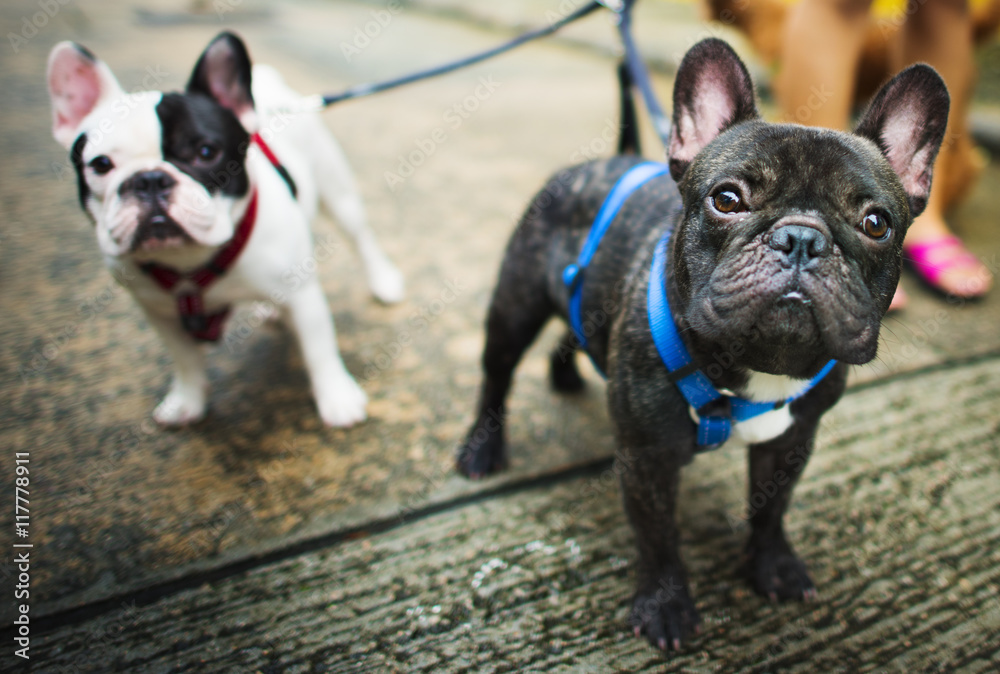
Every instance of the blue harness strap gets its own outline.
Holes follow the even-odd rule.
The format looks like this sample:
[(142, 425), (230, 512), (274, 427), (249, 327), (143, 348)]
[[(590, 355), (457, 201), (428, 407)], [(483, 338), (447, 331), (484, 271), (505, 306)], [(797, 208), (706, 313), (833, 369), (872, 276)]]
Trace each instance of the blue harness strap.
[(582, 319), (582, 287), (584, 272), (595, 254), (604, 235), (624, 203), (634, 191), (650, 180), (667, 172), (668, 168), (665, 164), (654, 162), (644, 162), (633, 167), (620, 177), (605, 199), (595, 219), (576, 262), (565, 267), (562, 274), (563, 281), (570, 291), (569, 312), (570, 324), (581, 348), (587, 349), (587, 340)]
[[(837, 361), (831, 360), (807, 384), (798, 394), (782, 400), (757, 402), (719, 392), (703, 372), (693, 368), (692, 360), (676, 328), (666, 296), (665, 273), (669, 235), (667, 231), (657, 243), (650, 273), (647, 297), (647, 311), (651, 333), (658, 352), (668, 371), (678, 375), (675, 384), (698, 417), (697, 442), (701, 452), (717, 448), (731, 436), (733, 423), (748, 420), (779, 408), (806, 394), (832, 370)], [(575, 264), (568, 265), (563, 271), (562, 278), (570, 292), (569, 309), (570, 324), (581, 348), (587, 349), (587, 342), (582, 314), (582, 286), (586, 269), (596, 252), (604, 235), (625, 202), (632, 193), (648, 181), (667, 172), (667, 166), (657, 162), (644, 162), (633, 167), (619, 178), (600, 208)], [(729, 416), (703, 415), (698, 412), (708, 403), (728, 398), (730, 412)]]
[[(804, 395), (830, 373), (837, 361), (831, 360), (810, 380), (802, 391), (786, 399), (767, 402), (757, 402), (721, 393), (699, 369), (676, 380), (675, 384), (698, 416), (697, 444), (705, 451), (716, 448), (730, 437), (733, 423), (745, 421), (781, 407)], [(666, 368), (672, 373), (690, 369), (692, 361), (673, 320), (666, 294), (665, 273), (669, 235), (668, 231), (660, 239), (655, 250), (649, 280), (647, 299), (647, 311), (652, 336), (658, 352)], [(702, 415), (696, 412), (707, 404), (728, 397), (730, 404), (731, 416), (716, 416)]]

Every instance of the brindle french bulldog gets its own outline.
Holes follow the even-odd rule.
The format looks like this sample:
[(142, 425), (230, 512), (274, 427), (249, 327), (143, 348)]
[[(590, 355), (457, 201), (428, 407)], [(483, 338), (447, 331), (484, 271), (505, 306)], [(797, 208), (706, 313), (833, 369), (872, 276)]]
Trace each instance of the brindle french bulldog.
[[(628, 195), (586, 268), (567, 284), (565, 270), (576, 263), (598, 211), (620, 178), (643, 161), (635, 156), (618, 156), (565, 169), (550, 180), (533, 202), (510, 241), (488, 314), (483, 383), (475, 422), (457, 456), (458, 471), (477, 479), (505, 466), (504, 427), (493, 421), (502, 410), (516, 363), (552, 315), (569, 321), (571, 297), (580, 292), (580, 336), (570, 331), (550, 360), (553, 387), (568, 392), (583, 386), (572, 356), (580, 344), (608, 379), (608, 403), (619, 451), (633, 459), (621, 478), (625, 508), (640, 550), (631, 625), (657, 648), (676, 648), (700, 623), (681, 559), (674, 512), (681, 470), (699, 450), (700, 421), (721, 421), (749, 445), (751, 494), (759, 483), (777, 485), (751, 516), (752, 531), (746, 548), (748, 577), (757, 592), (772, 599), (811, 599), (816, 587), (786, 537), (782, 523), (793, 489), (811, 452), (818, 421), (843, 393), (848, 364), (864, 364), (875, 358), (880, 325), (900, 276), (903, 235), (929, 199), (933, 164), (946, 128), (950, 97), (942, 80), (929, 65), (912, 65), (882, 87), (852, 133), (764, 122), (757, 113), (752, 82), (744, 65), (724, 41), (709, 38), (688, 51), (676, 75), (668, 173), (649, 179)], [(653, 294), (658, 294), (692, 363), (671, 373), (650, 321)], [(721, 397), (695, 410), (681, 391), (681, 381), (691, 375), (707, 381)], [(766, 412), (745, 420), (735, 413), (736, 406), (765, 402)]]

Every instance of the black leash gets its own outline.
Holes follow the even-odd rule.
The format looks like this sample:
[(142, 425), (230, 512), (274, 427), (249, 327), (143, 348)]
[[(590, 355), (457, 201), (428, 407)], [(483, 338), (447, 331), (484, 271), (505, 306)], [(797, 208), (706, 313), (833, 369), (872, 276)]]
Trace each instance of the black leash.
[(622, 8), (615, 10), (618, 17), (618, 28), (625, 52), (625, 64), (629, 72), (632, 81), (639, 89), (648, 112), (653, 122), (655, 129), (665, 148), (669, 147), (669, 141), (671, 130), (671, 122), (664, 112), (654, 93), (648, 71), (635, 43), (631, 31), (631, 11), (637, 0), (624, 0)]
[(370, 95), (425, 79), (445, 74), (483, 61), (511, 50), (528, 42), (548, 35), (602, 7), (610, 9), (618, 16), (618, 28), (625, 53), (625, 64), (634, 85), (638, 87), (655, 128), (665, 147), (669, 144), (671, 124), (655, 96), (647, 69), (631, 34), (631, 11), (637, 0), (591, 0), (587, 4), (559, 20), (545, 27), (526, 32), (496, 47), (454, 61), (389, 80), (353, 86), (339, 93), (313, 96), (304, 99), (300, 105), (294, 106), (294, 111), (320, 110), (339, 102)]
[(563, 18), (545, 27), (526, 32), (509, 41), (491, 49), (451, 62), (396, 78), (380, 82), (363, 84), (351, 87), (340, 93), (323, 95), (310, 98), (304, 107), (308, 109), (321, 109), (342, 101), (370, 95), (425, 79), (448, 73), (480, 62), (513, 49), (525, 43), (548, 35), (602, 7), (607, 7), (617, 11), (621, 4), (620, 0), (591, 0), (587, 4)]

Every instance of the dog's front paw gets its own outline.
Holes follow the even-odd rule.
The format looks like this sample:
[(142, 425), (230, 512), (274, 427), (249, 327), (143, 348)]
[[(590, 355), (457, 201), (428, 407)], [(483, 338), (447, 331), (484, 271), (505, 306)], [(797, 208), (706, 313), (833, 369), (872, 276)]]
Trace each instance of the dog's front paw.
[(806, 564), (789, 548), (783, 546), (764, 546), (750, 549), (747, 564), (747, 573), (755, 591), (773, 601), (799, 599), (808, 601), (814, 599), (817, 595), (815, 586), (807, 571)]
[(206, 410), (206, 397), (203, 392), (187, 391), (174, 387), (153, 411), (153, 418), (159, 424), (166, 427), (179, 427), (195, 423), (204, 418)]
[(367, 419), (366, 408), (368, 400), (366, 394), (356, 382), (351, 377), (347, 376), (330, 387), (322, 394), (317, 394), (317, 404), (322, 421), (328, 426), (335, 427), (350, 427)]
[(405, 298), (405, 281), (401, 272), (390, 262), (386, 260), (377, 264), (373, 264), (369, 270), (368, 281), (371, 292), (377, 300), (385, 304), (396, 304)]
[(465, 442), (459, 447), (456, 458), (456, 469), (463, 475), (471, 479), (480, 479), (488, 475), (501, 470), (506, 466), (504, 443), (502, 433), (498, 430), (491, 432), (481, 424), (477, 424), (470, 432)]
[(654, 582), (644, 583), (635, 595), (629, 621), (637, 638), (644, 634), (650, 643), (661, 650), (679, 650), (684, 639), (690, 635), (700, 633), (700, 617), (680, 575), (667, 573)]

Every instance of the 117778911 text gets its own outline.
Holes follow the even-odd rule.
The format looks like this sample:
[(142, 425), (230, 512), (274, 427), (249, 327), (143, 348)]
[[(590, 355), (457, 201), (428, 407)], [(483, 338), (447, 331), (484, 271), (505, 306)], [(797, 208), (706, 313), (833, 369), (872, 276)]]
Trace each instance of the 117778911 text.
[(33, 545), (27, 542), (29, 538), (30, 512), (29, 507), (30, 465), (30, 452), (15, 452), (15, 532), (20, 542), (14, 542), (15, 554), (14, 563), (18, 573), (14, 595), (17, 611), (14, 621), (15, 632), (14, 641), (18, 647), (15, 651), (16, 656), (29, 660), (30, 632), (29, 606), (30, 592), (30, 549)]

